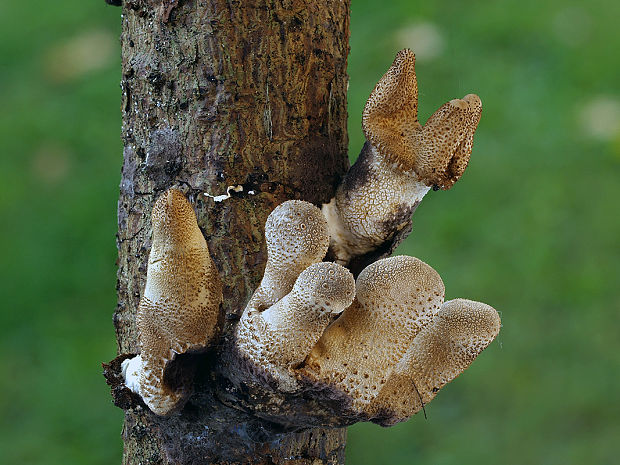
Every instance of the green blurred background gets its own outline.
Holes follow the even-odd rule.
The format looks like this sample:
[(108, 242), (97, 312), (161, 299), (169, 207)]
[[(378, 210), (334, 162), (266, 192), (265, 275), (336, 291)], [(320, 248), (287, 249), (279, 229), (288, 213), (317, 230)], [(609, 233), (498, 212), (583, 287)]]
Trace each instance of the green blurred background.
[[(453, 189), (429, 194), (415, 214), (414, 232), (399, 251), (421, 258), (437, 269), (446, 284), (447, 298), (466, 297), (490, 303), (500, 311), (504, 325), (498, 338), (463, 376), (444, 389), (423, 415), (389, 429), (363, 423), (350, 428), (347, 464), (618, 464), (620, 429), (620, 296), (620, 37), (618, 0), (572, 1), (547, 0), (442, 2), (352, 0), (349, 108), (351, 153), (355, 158), (363, 142), (359, 121), (365, 100), (399, 48), (410, 47), (416, 52), (422, 122), (445, 101), (475, 91), (485, 106), (469, 168)], [(121, 10), (98, 1), (0, 2), (0, 238), (2, 262), (0, 283), (0, 462), (8, 464), (119, 464), (122, 411), (112, 406), (99, 363), (115, 356), (112, 316), (115, 307), (116, 207), (121, 164), (119, 31)]]

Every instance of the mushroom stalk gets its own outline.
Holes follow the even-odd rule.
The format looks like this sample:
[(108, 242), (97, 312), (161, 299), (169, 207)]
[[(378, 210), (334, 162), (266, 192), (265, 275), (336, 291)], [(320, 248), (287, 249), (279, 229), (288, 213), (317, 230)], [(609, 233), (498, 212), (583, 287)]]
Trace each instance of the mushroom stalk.
[(275, 208), (270, 214), (265, 225), (265, 237), (267, 249), (267, 262), (261, 283), (254, 293), (247, 307), (263, 310), (274, 304), (290, 292), (298, 276), (310, 265), (319, 262), (324, 258), (329, 246), (329, 238), (326, 220), (319, 209), (311, 203), (297, 200), (291, 200), (283, 203)]
[(323, 333), (325, 329), (353, 300), (355, 292), (355, 282), (351, 272), (339, 265), (328, 261), (311, 265), (300, 274), (291, 292), (263, 312), (247, 307), (237, 328), (236, 342), (241, 353), (255, 366), (260, 367), (278, 382), (279, 388), (284, 391), (293, 391), (298, 387), (290, 370), (301, 364)]

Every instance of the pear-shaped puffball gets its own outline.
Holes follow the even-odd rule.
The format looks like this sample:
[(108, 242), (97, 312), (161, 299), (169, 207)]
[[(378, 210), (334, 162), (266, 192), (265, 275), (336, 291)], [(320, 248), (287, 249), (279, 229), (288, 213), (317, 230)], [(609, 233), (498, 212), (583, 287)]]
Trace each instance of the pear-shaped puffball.
[(262, 310), (272, 305), (289, 293), (300, 273), (313, 263), (319, 262), (325, 257), (329, 244), (329, 239), (326, 221), (320, 209), (308, 202), (296, 200), (291, 200), (283, 203), (274, 209), (269, 216), (265, 225), (265, 234), (268, 257), (262, 281), (249, 302), (248, 306)]
[(418, 91), (415, 70), (415, 54), (406, 48), (398, 53), (391, 67), (381, 79), (369, 97), (363, 115), (363, 127), (367, 140), (358, 159), (348, 172), (332, 200), (323, 206), (323, 212), (328, 222), (331, 240), (330, 248), (338, 263), (346, 265), (354, 258), (375, 250), (409, 225), (411, 216), (430, 188), (449, 189), (462, 175), (468, 163), (472, 148), (474, 133), (480, 119), (482, 106), (479, 98), (473, 94), (445, 103), (422, 127), (418, 121)]
[(377, 261), (365, 268), (356, 281), (356, 297), (353, 303), (325, 332), (309, 355), (299, 373), (314, 382), (328, 384), (349, 395), (356, 407), (361, 409), (375, 398), (386, 382), (395, 366), (410, 346), (418, 333), (432, 318), (442, 305), (444, 296), (444, 285), (436, 271), (420, 260), (406, 256), (397, 256)]
[(153, 239), (148, 263), (146, 285), (137, 313), (136, 322), (139, 333), (140, 355), (134, 359), (125, 361), (123, 367), (126, 377), (126, 385), (140, 395), (151, 410), (158, 415), (165, 415), (179, 405), (186, 393), (186, 388), (172, 388), (163, 381), (167, 364), (178, 354), (205, 349), (215, 336), (222, 294), (221, 282), (192, 207), (180, 191), (171, 188), (157, 199), (152, 212)]
[(292, 390), (296, 387), (294, 380), (290, 375), (290, 369), (302, 363), (325, 329), (339, 313), (352, 303), (355, 293), (355, 282), (353, 276), (346, 268), (331, 262), (321, 262), (309, 266), (298, 277), (291, 291), (275, 304), (261, 312), (248, 306), (237, 327), (237, 347), (254, 365), (262, 368), (278, 381), (281, 390)]
[(422, 409), (423, 405), (431, 401), (439, 390), (465, 370), (482, 351), (492, 342), (499, 332), (501, 323), (498, 313), (491, 307), (483, 303), (462, 299), (456, 299), (445, 302), (438, 314), (432, 320), (417, 336), (390, 376), (377, 397), (367, 409), (369, 415), (381, 418), (381, 424), (388, 425), (405, 420)]

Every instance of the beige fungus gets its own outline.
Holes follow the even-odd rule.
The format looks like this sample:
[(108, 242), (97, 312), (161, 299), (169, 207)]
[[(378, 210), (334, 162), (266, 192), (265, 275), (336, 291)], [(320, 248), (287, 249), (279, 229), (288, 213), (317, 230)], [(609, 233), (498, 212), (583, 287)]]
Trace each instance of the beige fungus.
[(420, 330), (430, 321), (442, 305), (444, 296), (444, 285), (439, 275), (430, 266), (415, 258), (406, 256), (396, 256), (377, 261), (365, 268), (356, 281), (356, 297), (352, 304), (325, 332), (307, 358), (298, 374), (313, 381), (330, 385), (350, 396), (356, 406), (361, 408), (374, 399), (387, 380), (393, 368), (403, 356)]
[(298, 277), (291, 291), (276, 303), (262, 312), (248, 306), (237, 327), (237, 347), (253, 364), (260, 367), (270, 374), (278, 383), (281, 390), (289, 391), (296, 389), (296, 384), (289, 371), (304, 360), (325, 329), (339, 313), (352, 303), (355, 293), (355, 282), (353, 276), (346, 268), (332, 262), (321, 262), (309, 266)]
[(272, 305), (289, 293), (300, 273), (312, 264), (319, 262), (323, 259), (329, 246), (329, 239), (326, 220), (319, 208), (308, 202), (297, 200), (291, 200), (283, 203), (274, 209), (269, 216), (265, 225), (265, 235), (268, 258), (262, 281), (254, 293), (247, 307), (264, 309)]
[(222, 299), (222, 287), (217, 270), (212, 260), (205, 240), (200, 230), (192, 207), (180, 191), (171, 188), (157, 199), (152, 213), (153, 240), (149, 257), (145, 289), (137, 311), (136, 322), (139, 334), (140, 356), (122, 363), (127, 386), (140, 395), (151, 410), (158, 415), (167, 415), (179, 405), (186, 394), (185, 389), (175, 390), (164, 384), (164, 372), (168, 363), (178, 354), (206, 349), (216, 334), (220, 303)]
[(377, 397), (366, 410), (370, 416), (381, 415), (387, 417), (386, 425), (405, 420), (423, 408), (422, 401), (425, 405), (432, 400), (440, 389), (463, 372), (486, 347), (492, 342), (499, 332), (501, 322), (498, 314), (490, 305), (465, 299), (455, 299), (444, 303), (440, 311), (434, 317), (430, 324), (419, 333), (405, 355), (400, 361)]

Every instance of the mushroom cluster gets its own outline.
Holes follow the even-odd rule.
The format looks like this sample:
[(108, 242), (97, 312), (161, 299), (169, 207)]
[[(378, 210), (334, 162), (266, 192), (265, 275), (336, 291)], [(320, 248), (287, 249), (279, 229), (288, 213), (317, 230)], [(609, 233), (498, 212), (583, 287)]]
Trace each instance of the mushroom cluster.
[[(251, 297), (222, 356), (232, 353), (249, 374), (247, 384), (281, 395), (278, 399), (294, 396), (320, 403), (323, 395), (338, 401), (330, 413), (344, 419), (325, 421), (325, 417), (307, 408), (318, 424), (345, 424), (366, 419), (387, 426), (407, 419), (435, 397), (439, 390), (465, 370), (499, 333), (500, 319), (496, 311), (486, 304), (464, 299), (444, 301), (445, 291), (441, 276), (428, 264), (410, 256), (375, 257), (353, 275), (352, 261), (382, 249), (405, 230), (413, 212), (429, 189), (448, 189), (461, 177), (469, 161), (475, 131), (481, 115), (481, 100), (473, 93), (442, 105), (423, 126), (417, 120), (417, 88), (414, 53), (403, 49), (372, 92), (363, 113), (363, 126), (367, 141), (357, 162), (351, 167), (331, 201), (320, 208), (302, 200), (289, 200), (272, 210), (265, 225), (267, 261), (262, 281)], [(167, 372), (179, 354), (206, 350), (216, 339), (222, 286), (192, 208), (181, 192), (171, 188), (158, 199), (152, 213), (153, 242), (149, 260), (146, 285), (137, 316), (141, 354), (122, 363), (125, 385), (140, 395), (154, 414), (166, 415), (182, 406), (190, 389), (192, 380), (175, 379)]]
[[(268, 219), (265, 230), (268, 247), (268, 261), (264, 278), (245, 310), (237, 327), (236, 345), (241, 355), (279, 391), (319, 395), (327, 389), (346, 400), (347, 415), (387, 425), (405, 420), (423, 408), (443, 386), (458, 376), (497, 335), (500, 327), (500, 318), (493, 308), (482, 303), (461, 299), (444, 302), (444, 284), (435, 269), (415, 257), (397, 256), (381, 259), (366, 267), (355, 281), (349, 269), (332, 262), (322, 262), (317, 245), (328, 241), (320, 210), (308, 202), (288, 201), (276, 208)], [(274, 271), (275, 262), (284, 259), (292, 270), (301, 270), (295, 279), (283, 270)], [(281, 295), (280, 300), (266, 302), (264, 295)]]

